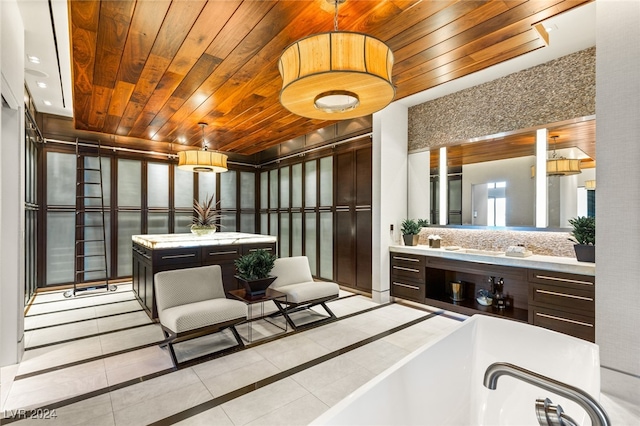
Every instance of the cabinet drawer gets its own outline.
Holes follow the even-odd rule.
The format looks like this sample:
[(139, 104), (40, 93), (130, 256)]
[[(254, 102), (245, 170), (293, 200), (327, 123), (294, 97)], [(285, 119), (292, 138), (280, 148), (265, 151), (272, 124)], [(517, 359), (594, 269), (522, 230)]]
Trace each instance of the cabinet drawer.
[(542, 305), (558, 309), (567, 310), (565, 309), (583, 311), (586, 316), (595, 316), (595, 297), (593, 288), (578, 288), (534, 283), (530, 283), (530, 295), (529, 302), (538, 305)]
[(151, 250), (143, 246), (133, 243), (132, 248), (133, 253), (134, 255), (138, 255), (142, 258), (150, 260), (151, 258)]
[(401, 278), (422, 284), (425, 284), (426, 264), (425, 256), (420, 256), (398, 253), (391, 253), (391, 277), (393, 282), (394, 278)]
[(242, 254), (246, 254), (252, 252), (253, 252), (259, 249), (265, 250), (275, 255), (277, 255), (275, 247), (275, 243), (259, 243), (255, 244), (251, 244), (243, 245), (242, 248)]
[(571, 274), (558, 272), (539, 270), (529, 270), (528, 282), (533, 283), (548, 284), (578, 289), (592, 289), (593, 292), (595, 280), (594, 276)]
[(193, 263), (199, 263), (201, 259), (201, 247), (195, 247), (193, 248), (184, 248), (165, 250), (157, 250), (153, 252), (153, 256), (154, 264), (163, 265)]
[(391, 283), (391, 287), (390, 292), (391, 296), (402, 298), (423, 303), (425, 295), (425, 289), (424, 285), (422, 285), (408, 281), (400, 280), (394, 280), (392, 277)]
[(226, 246), (204, 247), (203, 246), (201, 255), (203, 265), (209, 265), (216, 264), (220, 262), (229, 261), (233, 261), (241, 256), (241, 247), (236, 245), (230, 245)]
[(595, 341), (595, 320), (589, 317), (577, 314), (554, 310), (545, 307), (529, 306), (529, 323), (549, 329), (570, 335), (593, 342)]

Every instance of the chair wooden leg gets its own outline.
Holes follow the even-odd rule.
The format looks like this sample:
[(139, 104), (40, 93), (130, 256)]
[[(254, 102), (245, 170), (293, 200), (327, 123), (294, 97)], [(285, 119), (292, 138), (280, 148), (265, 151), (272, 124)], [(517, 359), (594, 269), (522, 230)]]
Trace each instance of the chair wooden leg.
[(287, 308), (283, 307), (281, 303), (277, 300), (273, 300), (273, 301), (276, 305), (278, 309), (292, 329), (296, 331), (297, 328), (295, 324), (288, 314), (288, 312)]
[(235, 338), (238, 343), (238, 344), (240, 347), (244, 347), (244, 343), (236, 328), (234, 327), (236, 326), (231, 326), (230, 329)]
[(324, 301), (320, 305), (329, 313), (330, 317), (331, 318), (335, 319), (336, 317), (335, 315), (329, 308)]

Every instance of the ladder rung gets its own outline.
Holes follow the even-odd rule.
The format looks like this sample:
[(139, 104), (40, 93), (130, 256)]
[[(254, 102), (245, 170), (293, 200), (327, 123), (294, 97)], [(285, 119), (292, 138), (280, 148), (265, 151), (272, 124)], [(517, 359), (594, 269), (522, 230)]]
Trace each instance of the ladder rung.
[(98, 168), (87, 168), (79, 167), (78, 170), (89, 171), (102, 171)]

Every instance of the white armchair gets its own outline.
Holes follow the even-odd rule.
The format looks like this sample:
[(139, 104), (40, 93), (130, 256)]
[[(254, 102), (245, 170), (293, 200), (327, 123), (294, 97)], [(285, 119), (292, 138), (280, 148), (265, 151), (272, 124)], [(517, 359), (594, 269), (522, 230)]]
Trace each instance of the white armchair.
[(309, 262), (307, 256), (295, 256), (297, 257), (277, 258), (270, 275), (277, 277), (267, 291), (271, 289), (286, 294), (286, 302), (279, 299), (274, 301), (292, 328), (299, 328), (290, 317), (291, 313), (305, 309), (309, 309), (317, 305), (322, 306), (330, 316), (321, 319), (321, 321), (331, 320), (336, 318), (334, 314), (325, 303), (330, 300), (337, 298), (339, 294), (339, 287), (336, 283), (313, 280), (309, 266)]
[(178, 363), (173, 344), (229, 328), (238, 344), (223, 350), (244, 346), (234, 325), (247, 320), (247, 306), (243, 302), (226, 298), (223, 286), (221, 267), (216, 265), (165, 271), (155, 274), (155, 292), (159, 321), (167, 339), (161, 344), (167, 344), (174, 364), (178, 367)]

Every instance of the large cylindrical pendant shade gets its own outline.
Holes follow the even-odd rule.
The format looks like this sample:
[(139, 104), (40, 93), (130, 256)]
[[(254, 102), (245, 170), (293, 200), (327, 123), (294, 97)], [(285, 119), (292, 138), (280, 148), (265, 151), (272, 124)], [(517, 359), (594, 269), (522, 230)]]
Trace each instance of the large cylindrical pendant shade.
[(178, 151), (178, 168), (184, 170), (195, 172), (214, 172), (218, 173), (227, 171), (227, 155), (215, 151), (199, 150)]
[(392, 84), (391, 77), (394, 58), (390, 48), (383, 42), (369, 35), (352, 32), (337, 31), (317, 34), (301, 39), (287, 47), (282, 54), (279, 61), (279, 70), (283, 80), (283, 86), (279, 96), (283, 106), (293, 113), (308, 118), (326, 120), (343, 120), (367, 115), (380, 110), (389, 104), (395, 96), (395, 89)]
[(580, 163), (580, 159), (555, 158), (547, 160), (547, 175), (552, 176), (563, 176), (577, 174), (581, 173)]

